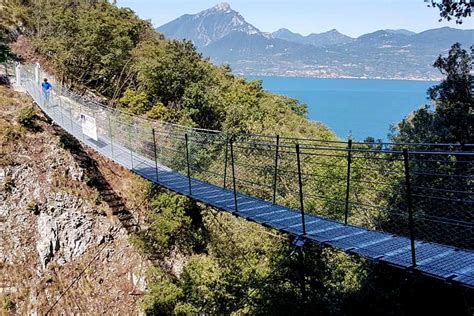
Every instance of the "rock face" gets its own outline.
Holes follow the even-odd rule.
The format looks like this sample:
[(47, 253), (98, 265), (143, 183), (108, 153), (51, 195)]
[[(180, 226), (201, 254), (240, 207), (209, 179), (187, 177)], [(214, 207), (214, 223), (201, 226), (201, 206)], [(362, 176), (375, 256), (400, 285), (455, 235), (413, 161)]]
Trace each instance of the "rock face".
[(221, 3), (207, 10), (201, 12), (195, 15), (185, 15), (173, 21), (158, 28), (158, 31), (172, 38), (192, 40), (195, 45), (201, 48), (210, 44), (234, 32), (239, 32), (250, 35), (261, 35), (261, 32), (254, 26), (246, 22), (244, 18), (237, 12), (231, 9), (229, 3)]
[[(52, 314), (109, 314), (126, 315), (139, 313), (137, 298), (128, 293), (142, 293), (146, 286), (145, 272), (149, 265), (129, 243), (127, 230), (105, 200), (100, 188), (94, 187), (84, 180), (92, 175), (102, 176), (101, 185), (107, 188), (107, 196), (123, 196), (122, 212), (127, 211), (132, 219), (135, 211), (127, 199), (137, 199), (126, 190), (136, 179), (132, 175), (83, 148), (78, 148), (73, 152), (62, 148), (60, 138), (61, 131), (47, 123), (45, 118), (38, 112), (39, 131), (29, 131), (18, 126), (14, 119), (16, 111), (32, 102), (0, 86), (0, 96), (7, 98), (8, 108), (4, 107), (0, 98), (0, 157), (0, 315), (9, 314), (45, 314), (51, 305), (72, 281), (76, 281), (56, 306)], [(18, 130), (18, 139), (4, 141), (3, 132), (8, 129)], [(86, 165), (77, 155), (77, 151), (90, 160)], [(84, 268), (86, 272), (81, 278), (76, 279)]]
[(58, 194), (52, 196), (45, 208), (38, 217), (37, 224), (38, 235), (37, 248), (41, 264), (43, 269), (55, 256), (60, 264), (64, 264), (85, 253), (89, 245), (93, 240), (93, 227), (94, 219), (90, 216), (84, 214), (88, 212), (81, 207), (81, 201), (73, 196), (62, 194)]

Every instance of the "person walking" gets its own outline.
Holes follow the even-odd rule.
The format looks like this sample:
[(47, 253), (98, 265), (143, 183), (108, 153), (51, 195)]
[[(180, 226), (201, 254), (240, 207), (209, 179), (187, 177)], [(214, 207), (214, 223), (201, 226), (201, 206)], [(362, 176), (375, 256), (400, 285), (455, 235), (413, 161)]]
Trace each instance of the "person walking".
[(42, 90), (45, 101), (45, 103), (50, 101), (49, 100), (52, 88), (52, 85), (49, 83), (47, 78), (44, 78), (42, 85)]

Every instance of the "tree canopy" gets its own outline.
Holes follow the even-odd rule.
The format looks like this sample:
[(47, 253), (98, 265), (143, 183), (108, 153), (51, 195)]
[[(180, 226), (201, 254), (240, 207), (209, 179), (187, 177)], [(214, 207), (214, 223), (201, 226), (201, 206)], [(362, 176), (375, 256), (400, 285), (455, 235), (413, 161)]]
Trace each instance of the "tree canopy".
[(464, 18), (471, 17), (473, 4), (472, 0), (425, 0), (425, 2), (430, 2), (430, 7), (437, 8), (440, 12), (440, 23), (444, 18), (448, 21), (455, 19), (457, 24), (462, 24)]
[(456, 43), (451, 48), (447, 57), (439, 56), (433, 66), (438, 68), (445, 78), (441, 83), (432, 87), (428, 90), (428, 96), (431, 103), (411, 114), (395, 127), (395, 133), (392, 139), (396, 142), (441, 143), (451, 143), (470, 144), (474, 143), (474, 115), (472, 110), (474, 105), (474, 98), (472, 90), (473, 77), (470, 73), (471, 62), (472, 62), (469, 52), (461, 48), (460, 44)]

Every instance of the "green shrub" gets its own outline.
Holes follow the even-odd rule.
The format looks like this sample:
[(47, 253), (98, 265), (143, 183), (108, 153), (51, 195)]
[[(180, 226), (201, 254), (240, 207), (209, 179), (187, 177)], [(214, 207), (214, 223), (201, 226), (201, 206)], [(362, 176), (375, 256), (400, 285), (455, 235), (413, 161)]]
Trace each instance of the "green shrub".
[(12, 312), (15, 310), (16, 306), (15, 302), (10, 298), (9, 297), (5, 297), (3, 300), (3, 306), (2, 306), (5, 311)]
[(141, 305), (146, 315), (172, 315), (176, 305), (183, 296), (183, 290), (178, 285), (174, 284), (168, 275), (164, 271), (159, 268), (151, 268), (148, 272), (148, 278), (150, 282), (146, 293), (141, 302)]
[(31, 201), (27, 204), (26, 209), (31, 212), (35, 215), (39, 215), (40, 211), (39, 206), (36, 202), (32, 201)]
[(137, 234), (132, 239), (132, 243), (142, 251), (154, 258), (166, 256), (174, 244), (178, 246), (183, 250), (188, 252), (196, 239), (191, 230), (192, 220), (188, 214), (192, 207), (187, 198), (173, 193), (164, 192), (160, 192), (153, 197), (151, 201), (151, 209), (149, 216), (151, 224), (148, 229)]
[(152, 284), (143, 298), (141, 305), (146, 315), (169, 315), (173, 314), (175, 307), (183, 293), (181, 288), (180, 288), (169, 280), (164, 279), (159, 282)]
[(33, 106), (29, 106), (20, 110), (17, 117), (17, 122), (21, 125), (28, 128), (35, 127), (36, 112), (34, 107)]

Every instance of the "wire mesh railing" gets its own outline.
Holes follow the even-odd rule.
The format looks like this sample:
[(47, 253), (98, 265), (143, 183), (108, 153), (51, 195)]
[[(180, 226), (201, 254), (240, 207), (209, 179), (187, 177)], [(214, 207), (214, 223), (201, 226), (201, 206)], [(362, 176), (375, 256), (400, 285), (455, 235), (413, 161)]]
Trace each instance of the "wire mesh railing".
[[(167, 168), (188, 177), (189, 192), (192, 193), (192, 178), (234, 191), (235, 210), (239, 209), (238, 194), (244, 194), (296, 210), (303, 214), (315, 214), (351, 226), (356, 226), (406, 237), (411, 240), (412, 260), (416, 264), (416, 242), (427, 241), (470, 250), (474, 249), (474, 189), (474, 146), (470, 144), (408, 144), (349, 142), (246, 134), (235, 134), (192, 128), (150, 120), (111, 108), (78, 95), (34, 66), (21, 66), (21, 84), (49, 116), (70, 133), (83, 141), (117, 161), (121, 161), (133, 170), (144, 164), (152, 169), (150, 179), (160, 181), (160, 168)], [(93, 141), (84, 131), (83, 120), (85, 115), (95, 119), (97, 138)], [(47, 76), (54, 88), (49, 98), (41, 91), (40, 78)]]

